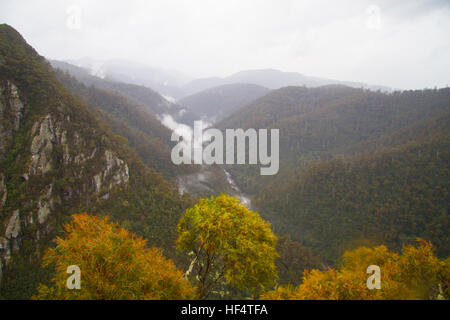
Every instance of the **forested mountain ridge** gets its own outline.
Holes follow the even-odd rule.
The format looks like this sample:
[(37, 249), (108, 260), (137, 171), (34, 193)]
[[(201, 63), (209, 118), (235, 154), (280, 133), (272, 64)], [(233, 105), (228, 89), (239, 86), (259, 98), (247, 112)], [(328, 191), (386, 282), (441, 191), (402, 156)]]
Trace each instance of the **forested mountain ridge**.
[(177, 71), (152, 67), (142, 64), (122, 59), (112, 59), (105, 61), (99, 61), (88, 58), (73, 60), (67, 60), (68, 63), (87, 69), (90, 74), (117, 82), (134, 84), (140, 86), (145, 86), (157, 91), (163, 95), (177, 99), (184, 95), (180, 87), (184, 84), (191, 80), (191, 78)]
[(51, 245), (51, 240), (62, 231), (61, 227), (73, 213), (87, 211), (97, 214), (109, 214), (116, 220), (149, 240), (151, 244), (164, 248), (166, 254), (173, 256), (176, 224), (187, 200), (180, 197), (176, 186), (169, 183), (160, 174), (144, 165), (136, 152), (129, 147), (122, 137), (113, 134), (106, 124), (92, 113), (85, 105), (71, 95), (57, 79), (53, 70), (46, 60), (27, 44), (20, 34), (10, 26), (3, 24), (0, 28), (0, 117), (1, 153), (0, 162), (0, 264), (1, 272), (0, 295), (4, 298), (26, 298), (35, 293), (37, 281), (46, 281), (49, 275), (48, 271), (40, 268), (40, 260), (44, 249)]
[(253, 205), (261, 209), (262, 216), (273, 222), (274, 230), (281, 234), (290, 234), (292, 238), (313, 249), (315, 253), (330, 264), (335, 264), (337, 258), (346, 250), (353, 249), (360, 245), (375, 245), (384, 244), (396, 250), (405, 244), (411, 243), (418, 237), (432, 241), (436, 245), (438, 256), (447, 257), (450, 253), (448, 231), (450, 227), (449, 208), (450, 199), (449, 166), (450, 134), (435, 137), (431, 141), (410, 143), (398, 147), (352, 157), (345, 159), (340, 158), (324, 161), (317, 161), (300, 171), (283, 185), (273, 183), (264, 187), (258, 195)]
[(85, 69), (65, 62), (54, 60), (49, 61), (53, 67), (66, 71), (87, 86), (94, 86), (97, 88), (119, 93), (121, 95), (131, 102), (137, 105), (146, 111), (150, 111), (157, 115), (169, 114), (177, 121), (191, 125), (198, 117), (189, 110), (167, 100), (157, 92), (150, 88), (145, 86), (128, 83), (118, 82), (117, 80), (105, 79), (92, 75)]
[[(220, 128), (276, 128), (280, 130), (280, 172), (277, 177), (283, 180), (285, 174), (290, 176), (293, 171), (306, 165), (313, 161), (330, 159), (336, 156), (344, 157), (356, 152), (355, 148), (361, 147), (358, 152), (365, 152), (364, 144), (383, 138), (387, 139), (390, 135), (444, 116), (450, 111), (450, 89), (405, 91), (388, 94), (361, 89), (356, 89), (343, 86), (326, 86), (318, 88), (288, 87), (272, 91), (239, 110), (216, 124)], [(229, 166), (240, 186), (250, 193), (256, 193), (254, 180), (270, 180), (255, 174), (244, 174), (244, 172), (257, 173), (258, 167)], [(415, 141), (415, 135), (410, 133), (402, 135), (402, 142)], [(430, 126), (427, 131), (439, 130), (438, 127)]]
[(114, 133), (127, 139), (128, 144), (137, 152), (145, 164), (159, 172), (164, 174), (165, 177), (174, 178), (179, 174), (189, 169), (187, 166), (176, 166), (170, 161), (171, 143), (170, 137), (172, 132), (161, 123), (157, 117), (151, 110), (145, 109), (116, 92), (97, 88), (93, 85), (87, 86), (80, 82), (68, 73), (57, 69), (55, 72), (58, 78), (70, 92), (80, 100), (85, 103), (87, 107), (106, 123)]
[(262, 177), (254, 166), (228, 166), (239, 186), (252, 196), (253, 204), (265, 218), (272, 222), (275, 231), (280, 234), (286, 234), (310, 248), (329, 264), (334, 264), (343, 251), (361, 244), (384, 244), (396, 249), (420, 236), (435, 242), (439, 255), (448, 257), (449, 202), (449, 182), (450, 89), (405, 91), (387, 94), (337, 86), (315, 88), (288, 87), (276, 90), (240, 109), (234, 114), (218, 123), (219, 128), (276, 128), (280, 130), (280, 172), (275, 177)]

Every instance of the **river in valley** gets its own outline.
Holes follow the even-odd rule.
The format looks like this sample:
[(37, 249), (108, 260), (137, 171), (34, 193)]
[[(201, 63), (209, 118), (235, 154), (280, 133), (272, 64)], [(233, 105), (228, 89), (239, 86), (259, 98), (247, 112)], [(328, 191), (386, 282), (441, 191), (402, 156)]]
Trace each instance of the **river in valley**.
[(231, 187), (236, 193), (236, 195), (235, 195), (243, 205), (250, 209), (251, 207), (251, 201), (249, 197), (244, 194), (234, 180), (231, 174), (225, 169), (222, 170), (226, 173), (225, 174), (227, 179), (227, 181)]
[[(231, 174), (224, 168), (216, 167), (213, 169), (209, 166), (204, 165), (198, 172), (177, 177), (178, 187), (180, 194), (187, 192), (203, 196), (207, 196), (213, 194), (226, 193), (235, 197), (245, 206), (250, 209), (251, 207), (251, 200), (240, 188), (236, 183)], [(224, 182), (228, 185), (224, 189)]]

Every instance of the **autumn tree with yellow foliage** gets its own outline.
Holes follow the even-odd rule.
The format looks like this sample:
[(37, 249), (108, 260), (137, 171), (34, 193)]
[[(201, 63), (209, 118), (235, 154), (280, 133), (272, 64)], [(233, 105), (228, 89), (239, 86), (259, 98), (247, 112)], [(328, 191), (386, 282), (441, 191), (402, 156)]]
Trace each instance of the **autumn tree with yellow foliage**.
[(275, 248), (277, 239), (271, 230), (270, 224), (262, 219), (258, 213), (250, 211), (235, 198), (221, 193), (220, 196), (202, 199), (193, 207), (187, 210), (178, 225), (178, 234), (177, 245), (178, 249), (189, 254), (192, 259), (187, 273), (197, 284), (200, 299), (207, 298), (213, 289), (217, 289), (226, 284), (230, 284), (239, 289), (252, 291), (252, 295), (273, 285), (277, 275), (275, 261), (278, 254)]
[[(315, 270), (305, 271), (302, 284), (295, 288), (289, 287), (279, 287), (275, 290), (263, 294), (262, 299), (316, 300), (327, 299), (339, 300), (344, 299), (358, 300), (362, 299), (367, 300), (380, 299), (384, 300), (403, 299), (441, 299), (450, 297), (450, 260), (441, 261), (434, 255), (432, 243), (418, 239), (416, 245), (404, 246), (401, 255), (390, 251), (383, 245), (373, 248), (361, 247), (353, 251), (346, 252), (343, 257), (343, 264), (339, 270), (329, 269), (325, 271)], [(369, 290), (366, 283), (369, 276), (366, 272), (369, 265), (376, 265), (380, 267), (381, 273), (381, 289), (375, 289)]]
[[(65, 238), (56, 238), (56, 247), (47, 250), (43, 259), (43, 266), (53, 266), (56, 272), (52, 280), (54, 286), (39, 285), (38, 294), (34, 299), (175, 299), (191, 299), (197, 297), (194, 288), (183, 277), (183, 273), (177, 269), (172, 261), (164, 257), (158, 248), (147, 248), (146, 241), (122, 228), (117, 224), (109, 222), (107, 217), (101, 218), (84, 213), (73, 215), (73, 220), (64, 226), (66, 233)], [(68, 276), (67, 267), (75, 264), (81, 271), (81, 289), (68, 289), (66, 284)]]

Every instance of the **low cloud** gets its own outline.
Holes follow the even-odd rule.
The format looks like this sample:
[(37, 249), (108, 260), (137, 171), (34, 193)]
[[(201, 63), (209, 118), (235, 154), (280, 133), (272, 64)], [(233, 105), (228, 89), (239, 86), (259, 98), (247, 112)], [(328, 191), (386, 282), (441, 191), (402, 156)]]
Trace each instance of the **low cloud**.
[(46, 57), (63, 60), (83, 58), (87, 56), (104, 61), (115, 57), (143, 63), (152, 66), (179, 70), (194, 77), (225, 76), (245, 69), (268, 68), (304, 73), (308, 75), (404, 88), (442, 87), (449, 84), (450, 64), (450, 5), (448, 1), (371, 0), (313, 1), (287, 0), (233, 0), (221, 1), (199, 0), (194, 1), (174, 0), (130, 0), (126, 2), (111, 1), (65, 0), (60, 1), (40, 0), (32, 1), (17, 0), (13, 1), (1, 1), (2, 22), (6, 22), (21, 32), (27, 41)]

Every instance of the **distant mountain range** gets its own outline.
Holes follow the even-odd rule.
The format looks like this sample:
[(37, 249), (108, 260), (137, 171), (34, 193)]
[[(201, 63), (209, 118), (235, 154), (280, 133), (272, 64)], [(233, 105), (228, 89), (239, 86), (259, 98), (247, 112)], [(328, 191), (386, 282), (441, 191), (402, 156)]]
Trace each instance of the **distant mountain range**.
[(239, 108), (244, 106), (256, 99), (268, 93), (270, 90), (262, 86), (253, 84), (239, 83), (234, 84), (230, 84), (213, 87), (186, 97), (178, 101), (180, 105), (187, 108), (196, 114), (201, 115), (210, 122), (214, 122), (227, 116)]
[(194, 79), (177, 71), (151, 67), (138, 63), (120, 59), (115, 59), (104, 61), (99, 61), (89, 58), (67, 60), (66, 62), (85, 69), (92, 75), (105, 79), (145, 86), (157, 91), (167, 99), (173, 102), (180, 99), (207, 89), (222, 85), (244, 83), (257, 85), (271, 89), (277, 89), (288, 86), (299, 86), (314, 87), (337, 84), (357, 88), (365, 88), (376, 91), (379, 90), (386, 92), (393, 91), (390, 87), (369, 84), (358, 82), (345, 81), (309, 76), (295, 72), (288, 72), (272, 69), (266, 69), (246, 70), (238, 72), (226, 77), (214, 77)]
[(238, 72), (224, 78), (213, 77), (194, 80), (186, 84), (182, 88), (183, 92), (190, 95), (207, 89), (213, 87), (227, 84), (240, 83), (247, 83), (259, 85), (271, 89), (277, 89), (288, 86), (296, 86), (317, 87), (325, 85), (345, 85), (350, 87), (371, 89), (372, 90), (391, 91), (392, 89), (388, 87), (355, 82), (342, 81), (315, 77), (308, 76), (294, 72), (287, 72), (271, 69), (262, 69), (258, 70), (250, 70)]
[(157, 91), (164, 96), (171, 100), (171, 98), (178, 99), (186, 94), (179, 88), (193, 79), (179, 72), (165, 69), (150, 67), (146, 65), (121, 59), (115, 59), (104, 61), (99, 61), (88, 58), (82, 58), (84, 59), (70, 60), (65, 61), (71, 64), (88, 70), (92, 75), (111, 80), (145, 86)]
[(118, 59), (102, 62), (87, 58), (75, 60), (61, 61), (51, 61), (53, 66), (67, 71), (84, 83), (89, 85), (93, 84), (104, 89), (117, 91), (133, 100), (145, 97), (143, 103), (152, 106), (152, 111), (159, 115), (169, 114), (177, 121), (192, 125), (193, 121), (199, 118), (212, 122), (222, 119), (241, 107), (264, 95), (270, 90), (279, 89), (283, 87), (292, 86), (318, 87), (335, 85), (368, 89), (374, 91), (391, 92), (391, 88), (383, 86), (370, 85), (358, 82), (342, 81), (308, 76), (294, 72), (287, 72), (271, 69), (249, 70), (238, 72), (223, 78), (215, 77), (192, 80), (179, 72), (150, 67), (136, 63)]

